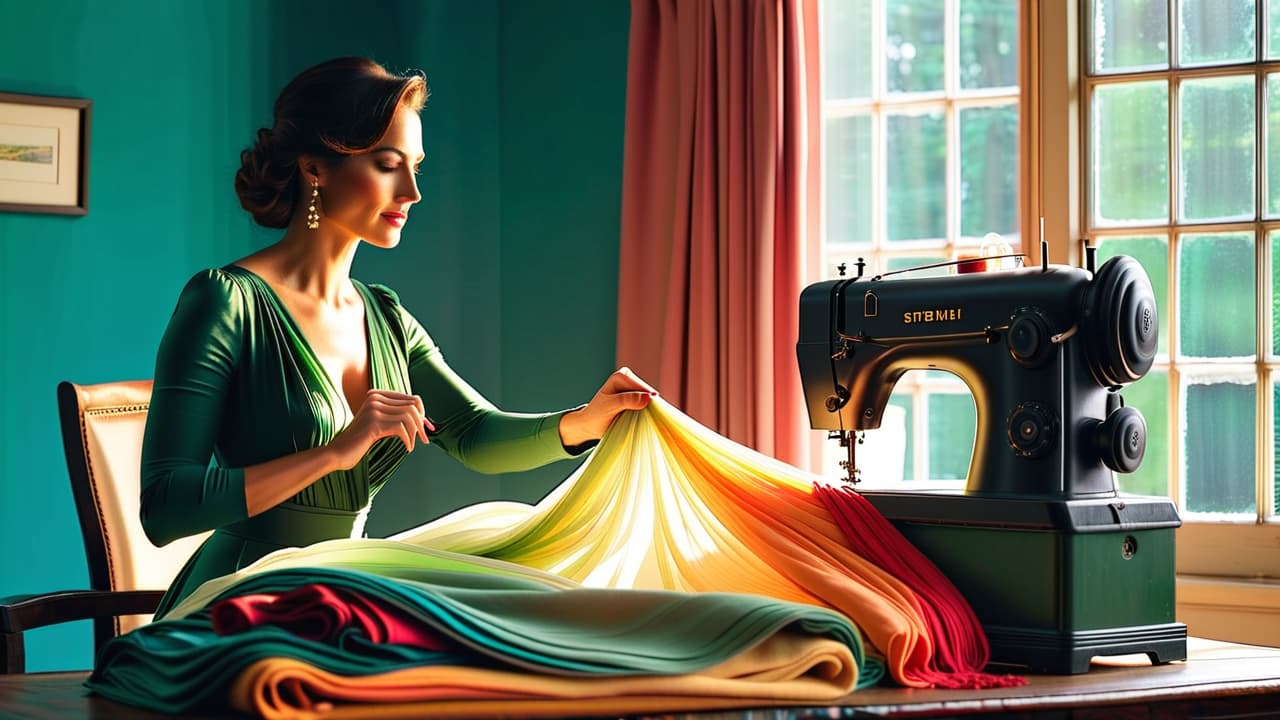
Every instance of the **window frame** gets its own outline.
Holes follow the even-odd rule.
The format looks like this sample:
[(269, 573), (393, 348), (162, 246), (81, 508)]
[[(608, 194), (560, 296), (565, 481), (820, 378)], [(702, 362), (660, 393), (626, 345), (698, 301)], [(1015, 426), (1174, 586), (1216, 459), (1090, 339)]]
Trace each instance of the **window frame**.
[[(956, 259), (965, 254), (977, 254), (982, 239), (962, 236), (960, 193), (961, 113), (969, 109), (1013, 106), (1018, 109), (1019, 153), (1024, 153), (1021, 87), (999, 86), (963, 89), (959, 75), (960, 0), (945, 0), (945, 35), (950, 41), (944, 54), (944, 82), (941, 90), (889, 94), (886, 90), (885, 54), (882, 43), (887, 28), (883, 3), (871, 3), (870, 97), (822, 102), (824, 147), (828, 119), (868, 116), (875, 140), (870, 151), (872, 185), (870, 195), (872, 242), (847, 246), (845, 251), (829, 252), (825, 212), (820, 213), (823, 242), (812, 244), (807, 260), (808, 278), (832, 277), (836, 262), (843, 263), (849, 276), (857, 272), (853, 264), (860, 258), (866, 260), (868, 273), (884, 272), (888, 260), (907, 257)], [(942, 114), (946, 147), (944, 236), (938, 239), (886, 241), (888, 218), (886, 152), (889, 118), (932, 113)], [(937, 394), (972, 394), (961, 378), (929, 376), (920, 371), (906, 374), (894, 389), (910, 396), (916, 427), (926, 420), (928, 397)], [(840, 472), (835, 461), (845, 458), (845, 450), (816, 432), (809, 451), (810, 466), (824, 473)], [(906, 434), (915, 436), (912, 462), (918, 473), (928, 468), (929, 433), (917, 433), (909, 426)], [(910, 487), (937, 486), (963, 487), (964, 481), (916, 479)], [(827, 206), (826, 155), (822, 155), (821, 207)], [(1026, 252), (1027, 238), (1020, 215), (1015, 214), (1018, 241)], [(1019, 82), (1023, 63), (1019, 56)]]
[[(1041, 162), (1028, 168), (1028, 181), (1038, 186), (1039, 213), (1044, 216), (1051, 261), (1077, 264), (1092, 241), (1110, 236), (1166, 233), (1169, 240), (1170, 304), (1174, 304), (1177, 257), (1175, 233), (1251, 228), (1260, 239), (1255, 277), (1259, 292), (1255, 293), (1258, 348), (1269, 349), (1269, 311), (1270, 231), (1280, 229), (1280, 218), (1264, 220), (1266, 177), (1259, 168), (1257, 187), (1257, 216), (1254, 220), (1228, 223), (1179, 223), (1177, 200), (1177, 103), (1175, 95), (1169, 96), (1170, 132), (1169, 224), (1102, 229), (1091, 227), (1091, 205), (1086, 170), (1089, 166), (1089, 92), (1097, 84), (1131, 78), (1137, 73), (1106, 73), (1097, 81), (1086, 77), (1085, 68), (1089, 55), (1090, 1), (1068, 0), (1063, 3), (1032, 4), (1027, 32), (1035, 38), (1033, 54), (1027, 58), (1034, 99), (1034, 150)], [(1183, 512), (1183, 524), (1177, 533), (1176, 571), (1182, 584), (1194, 581), (1206, 607), (1225, 599), (1228, 578), (1280, 580), (1280, 522), (1267, 521), (1265, 503), (1259, 502), (1254, 522), (1242, 522)], [(1271, 384), (1280, 374), (1280, 359), (1265, 352), (1255, 356), (1258, 411), (1264, 421), (1256, 424), (1259, 452), (1255, 464), (1255, 487), (1260, 490), (1272, 472), (1273, 418), (1265, 406), (1271, 404)], [(1171, 47), (1171, 66), (1159, 76), (1143, 72), (1143, 77), (1201, 77), (1250, 66), (1264, 84), (1267, 67), (1280, 71), (1280, 63), (1188, 68), (1173, 68)], [(1181, 402), (1177, 350), (1170, 342), (1170, 357), (1156, 362), (1169, 371), (1170, 413), (1176, 415)], [(1179, 497), (1179, 422), (1172, 421), (1166, 443), (1170, 467), (1175, 473), (1169, 488), (1172, 497)], [(1266, 150), (1264, 102), (1256, 108), (1260, 142), (1256, 159), (1261, 169)], [(1042, 139), (1060, 137), (1065, 125), (1070, 153), (1055, 152), (1056, 144)], [(1063, 44), (1041, 28), (1067, 27)], [(1047, 195), (1069, 198), (1064, 217), (1061, 200), (1045, 202)], [(1280, 602), (1272, 600), (1266, 612), (1280, 612)], [(1222, 578), (1220, 593), (1215, 595), (1213, 578)], [(1267, 5), (1259, 2), (1257, 11), (1261, 22)], [(1177, 18), (1176, 6), (1171, 9), (1171, 29)], [(1171, 318), (1171, 333), (1177, 331)]]
[[(1019, 211), (1022, 245), (1030, 264), (1042, 262), (1041, 240), (1049, 263), (1082, 266), (1085, 253), (1089, 210), (1083, 171), (1087, 167), (1086, 90), (1083, 77), (1089, 42), (1082, 29), (1088, 27), (1089, 0), (1065, 0), (1060, 3), (1021, 3), (1019, 22)], [(1280, 580), (1280, 522), (1219, 522), (1189, 515), (1177, 533), (1176, 569), (1181, 581), (1195, 582), (1194, 601), (1207, 607), (1214, 602), (1228, 602), (1232, 579)], [(819, 243), (813, 243), (807, 261), (813, 277), (820, 277), (824, 255)], [(1271, 445), (1271, 427), (1259, 427), (1259, 448)], [(1280, 591), (1266, 607), (1267, 613), (1280, 613)], [(1258, 466), (1255, 481), (1265, 483), (1271, 468)], [(1168, 441), (1171, 465), (1177, 461), (1176, 436)], [(1267, 386), (1259, 382), (1259, 403), (1270, 401)], [(1259, 262), (1257, 269), (1261, 283), (1270, 264)], [(815, 436), (815, 448), (833, 441)], [(1280, 227), (1280, 219), (1267, 221), (1267, 229)], [(1264, 314), (1259, 313), (1259, 332), (1265, 332)], [(1170, 375), (1171, 392), (1178, 392), (1176, 378)], [(1113, 234), (1133, 234), (1135, 228), (1125, 228)], [(1177, 423), (1170, 423), (1171, 433), (1177, 433)], [(1265, 185), (1265, 176), (1259, 175), (1259, 187)], [(1259, 3), (1260, 17), (1268, 4)], [(1176, 262), (1171, 243), (1170, 263)], [(1258, 152), (1261, 163), (1265, 145)], [(814, 460), (823, 455), (815, 449)], [(1268, 359), (1259, 354), (1259, 363)]]

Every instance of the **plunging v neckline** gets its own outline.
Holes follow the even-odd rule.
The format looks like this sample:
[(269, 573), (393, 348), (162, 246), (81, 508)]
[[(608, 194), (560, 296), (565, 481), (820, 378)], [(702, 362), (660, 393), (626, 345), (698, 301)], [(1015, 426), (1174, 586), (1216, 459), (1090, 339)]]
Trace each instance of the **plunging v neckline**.
[[(338, 398), (349, 422), (355, 415), (355, 411), (346, 395), (340, 379), (336, 384), (332, 377), (288, 307), (272, 285), (264, 278), (252, 270), (238, 264), (232, 264), (227, 267), (243, 272), (263, 288), (277, 313), (286, 323), (297, 340), (297, 344), (308, 359), (319, 370), (318, 374), (334, 396)], [(372, 317), (371, 296), (357, 279), (351, 278), (352, 285), (360, 296), (364, 309), (363, 315), (364, 333), (366, 345), (366, 358), (369, 382), (364, 392), (378, 386), (377, 367), (374, 355), (375, 350), (371, 335)]]

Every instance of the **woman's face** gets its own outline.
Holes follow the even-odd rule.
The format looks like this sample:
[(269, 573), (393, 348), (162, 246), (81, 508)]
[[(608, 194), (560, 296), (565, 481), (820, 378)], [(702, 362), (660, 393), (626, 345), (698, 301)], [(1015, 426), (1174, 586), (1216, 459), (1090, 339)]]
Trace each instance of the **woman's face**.
[(344, 162), (329, 167), (327, 173), (321, 177), (320, 198), (321, 227), (339, 231), (344, 235), (358, 237), (376, 246), (390, 248), (398, 244), (411, 207), (421, 199), (416, 182), (416, 174), (424, 157), (421, 135), (421, 122), (417, 112), (401, 107), (396, 113), (384, 137), (369, 151), (348, 157)]

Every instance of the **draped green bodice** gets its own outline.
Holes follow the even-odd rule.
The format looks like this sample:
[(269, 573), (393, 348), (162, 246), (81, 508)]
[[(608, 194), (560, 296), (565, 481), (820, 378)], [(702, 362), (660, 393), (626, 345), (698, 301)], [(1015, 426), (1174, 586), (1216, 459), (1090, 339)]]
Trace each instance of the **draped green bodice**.
[[(199, 273), (185, 286), (160, 344), (143, 449), (141, 513), (144, 529), (156, 545), (208, 530), (216, 530), (182, 569), (161, 606), (161, 613), (207, 579), (239, 569), (272, 550), (341, 537), (361, 536), (370, 501), (407, 454), (398, 438), (381, 439), (354, 468), (328, 474), (297, 493), (288, 501), (250, 519), (245, 506), (244, 468), (329, 443), (354, 417), (340, 388), (334, 384), (280, 298), (264, 280), (247, 269), (232, 265)], [(389, 288), (353, 281), (364, 302), (371, 387), (419, 395), (437, 428), (431, 443), (481, 472), (504, 472), (530, 468), (569, 456), (558, 438), (559, 413), (509, 413), (497, 409), (446, 364), (438, 347)]]

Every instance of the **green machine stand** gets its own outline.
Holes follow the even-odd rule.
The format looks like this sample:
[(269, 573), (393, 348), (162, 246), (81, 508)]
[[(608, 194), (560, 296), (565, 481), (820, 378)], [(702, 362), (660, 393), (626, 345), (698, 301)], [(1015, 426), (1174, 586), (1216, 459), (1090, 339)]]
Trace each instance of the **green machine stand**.
[(1087, 673), (1093, 656), (1145, 653), (1154, 664), (1186, 659), (1186, 626), (1175, 621), (1175, 530), (1181, 523), (1173, 503), (1168, 498), (1122, 495), (1100, 499), (1045, 500), (966, 495), (959, 492), (906, 492), (868, 491), (861, 493), (917, 547), (941, 569), (973, 607), (989, 638), (992, 662), (1055, 674)]

